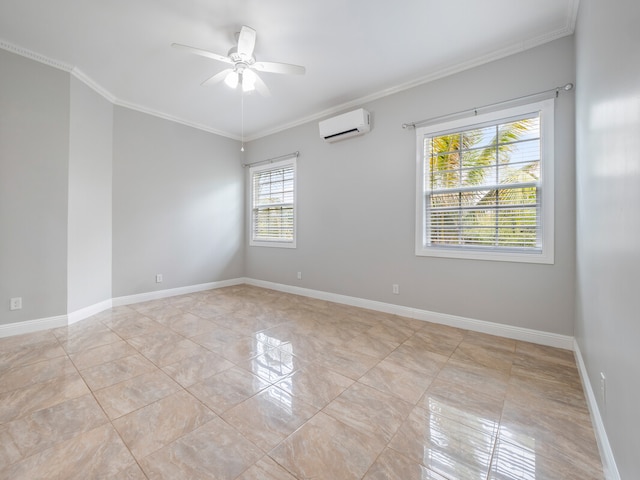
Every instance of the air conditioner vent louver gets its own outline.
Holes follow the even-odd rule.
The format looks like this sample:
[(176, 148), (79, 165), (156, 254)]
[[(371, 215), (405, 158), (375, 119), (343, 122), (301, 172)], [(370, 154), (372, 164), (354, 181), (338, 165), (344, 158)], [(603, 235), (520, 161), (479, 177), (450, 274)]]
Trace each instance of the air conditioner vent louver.
[(320, 135), (326, 142), (331, 143), (348, 138), (364, 134), (370, 131), (370, 116), (369, 112), (363, 109), (359, 109), (354, 111), (350, 112), (319, 122), (319, 129)]

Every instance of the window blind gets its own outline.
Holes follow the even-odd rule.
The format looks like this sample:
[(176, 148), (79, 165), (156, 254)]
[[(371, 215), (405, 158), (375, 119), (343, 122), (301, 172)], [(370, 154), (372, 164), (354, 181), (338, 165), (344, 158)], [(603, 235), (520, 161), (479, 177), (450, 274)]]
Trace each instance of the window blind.
[(540, 114), (536, 113), (520, 118), (424, 138), (424, 244), (429, 247), (466, 248), (535, 251), (541, 251), (541, 165)]
[(252, 180), (252, 240), (263, 242), (294, 242), (295, 209), (295, 162), (291, 161), (281, 162), (275, 166), (271, 165), (253, 170), (251, 174)]

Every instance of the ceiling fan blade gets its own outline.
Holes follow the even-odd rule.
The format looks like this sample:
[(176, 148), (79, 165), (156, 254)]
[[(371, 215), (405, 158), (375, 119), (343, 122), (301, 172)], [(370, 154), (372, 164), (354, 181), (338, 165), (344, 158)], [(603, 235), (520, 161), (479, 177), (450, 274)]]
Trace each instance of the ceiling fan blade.
[(216, 84), (224, 80), (229, 73), (233, 71), (234, 70), (229, 68), (222, 71), (214, 75), (203, 82), (200, 84), (203, 86), (211, 86)]
[(257, 62), (251, 67), (259, 71), (271, 73), (286, 74), (298, 74), (300, 75), (305, 74), (306, 70), (303, 66), (274, 62)]
[(255, 87), (259, 94), (263, 96), (264, 97), (269, 97), (272, 95), (271, 94), (268, 88), (264, 82), (260, 77), (260, 76), (256, 75)]
[(241, 30), (239, 34), (237, 52), (239, 54), (247, 57), (248, 58), (252, 57), (255, 46), (256, 38), (256, 31), (248, 26), (242, 26)]
[(189, 46), (175, 43), (172, 43), (172, 47), (192, 53), (198, 55), (208, 58), (226, 63), (232, 64), (234, 63), (229, 57), (221, 55), (215, 53)]

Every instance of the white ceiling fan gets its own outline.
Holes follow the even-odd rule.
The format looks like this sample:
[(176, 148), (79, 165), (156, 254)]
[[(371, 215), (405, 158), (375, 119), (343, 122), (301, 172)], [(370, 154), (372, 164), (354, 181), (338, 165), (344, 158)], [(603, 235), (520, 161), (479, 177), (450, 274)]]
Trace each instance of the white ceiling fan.
[(305, 74), (305, 67), (297, 65), (275, 62), (257, 62), (253, 54), (256, 40), (256, 31), (248, 26), (242, 26), (237, 38), (237, 46), (231, 48), (226, 56), (185, 45), (173, 43), (172, 47), (184, 50), (208, 58), (232, 65), (233, 66), (214, 75), (202, 83), (203, 86), (213, 85), (223, 80), (231, 88), (241, 87), (244, 92), (252, 91), (257, 89), (263, 95), (269, 95), (267, 87), (255, 71), (262, 72), (284, 74)]

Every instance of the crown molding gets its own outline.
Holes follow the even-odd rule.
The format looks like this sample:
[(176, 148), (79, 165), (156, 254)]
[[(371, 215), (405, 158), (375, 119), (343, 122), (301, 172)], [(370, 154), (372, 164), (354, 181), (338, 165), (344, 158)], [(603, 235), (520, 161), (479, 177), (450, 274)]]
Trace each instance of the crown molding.
[(10, 52), (44, 64), (66, 72), (71, 72), (73, 68), (71, 65), (65, 63), (38, 53), (23, 47), (18, 46), (4, 40), (0, 39), (0, 48)]
[[(447, 77), (452, 75), (541, 45), (574, 33), (579, 7), (579, 0), (574, 0), (567, 6), (566, 23), (561, 29), (501, 48), (488, 54), (452, 65), (442, 67), (422, 77), (363, 96), (296, 120), (263, 130), (244, 138), (244, 142), (249, 142), (318, 120), (331, 115), (407, 90)], [(160, 111), (120, 99), (114, 95), (78, 68), (18, 46), (0, 39), (0, 48), (67, 72), (68, 72), (107, 100), (116, 105), (221, 136), (237, 141), (243, 141), (242, 137)]]
[(116, 97), (86, 74), (76, 67), (73, 67), (71, 71), (70, 70), (71, 75), (80, 81), (100, 95), (114, 105), (118, 99)]
[(116, 98), (112, 103), (116, 105), (153, 116), (197, 129), (201, 130), (234, 140), (241, 141), (241, 137), (204, 125), (197, 123), (178, 117), (133, 103), (121, 100)]
[(563, 28), (555, 31), (513, 44), (485, 55), (438, 69), (424, 76), (418, 78), (338, 105), (322, 111), (302, 118), (258, 133), (246, 138), (246, 143), (255, 140), (335, 114), (339, 113), (350, 108), (360, 107), (364, 104), (398, 93), (486, 64), (533, 48), (574, 33), (578, 0), (574, 0), (571, 8), (573, 12), (572, 17)]

